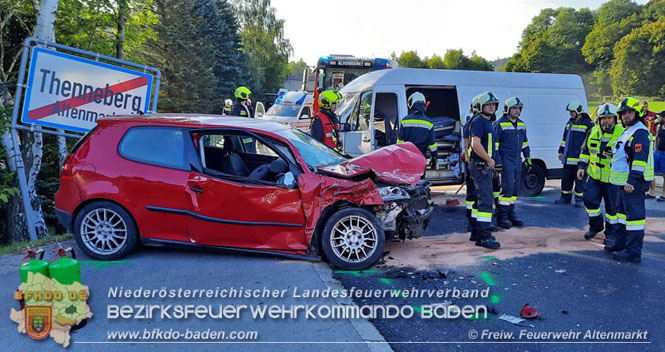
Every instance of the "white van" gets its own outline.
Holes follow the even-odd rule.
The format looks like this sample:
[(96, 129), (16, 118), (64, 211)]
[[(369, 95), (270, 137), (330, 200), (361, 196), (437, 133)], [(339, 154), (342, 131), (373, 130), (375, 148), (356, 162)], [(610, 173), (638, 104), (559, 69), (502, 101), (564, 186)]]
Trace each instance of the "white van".
[(484, 91), (492, 91), (500, 99), (498, 117), (503, 109), (503, 102), (510, 96), (518, 96), (525, 104), (521, 117), (526, 123), (533, 164), (531, 172), (523, 173), (522, 194), (532, 196), (541, 193), (546, 178), (551, 179), (561, 178), (562, 166), (557, 154), (565, 124), (570, 117), (565, 108), (570, 101), (578, 101), (587, 106), (586, 95), (582, 81), (578, 75), (560, 74), (515, 73), (418, 69), (399, 68), (368, 73), (351, 82), (340, 91), (343, 97), (336, 110), (342, 124), (342, 136), (345, 151), (353, 157), (396, 142), (400, 120), (407, 115), (407, 97), (415, 91), (423, 92), (429, 103), (426, 114), (434, 121), (438, 147), (438, 170), (428, 170), (426, 177), (436, 184), (462, 184), (463, 164), (459, 162), (462, 149), (461, 128), (468, 118), (471, 99)]
[(311, 124), (313, 98), (313, 94), (300, 91), (290, 91), (278, 98), (275, 103), (261, 116), (256, 116), (261, 119), (288, 124), (293, 127), (308, 132)]

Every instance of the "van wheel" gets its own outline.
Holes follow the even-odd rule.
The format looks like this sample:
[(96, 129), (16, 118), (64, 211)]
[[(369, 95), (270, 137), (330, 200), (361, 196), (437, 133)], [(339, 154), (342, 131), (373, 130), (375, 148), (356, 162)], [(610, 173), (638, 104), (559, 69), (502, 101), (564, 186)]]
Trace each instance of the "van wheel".
[(325, 255), (333, 265), (346, 270), (361, 270), (372, 266), (379, 260), (383, 252), (385, 241), (385, 234), (376, 217), (370, 211), (360, 208), (347, 208), (334, 213), (327, 221), (323, 231), (322, 244)]
[(100, 260), (115, 260), (124, 257), (130, 253), (136, 248), (138, 240), (136, 225), (129, 213), (119, 205), (108, 201), (95, 201), (82, 208), (78, 213), (75, 220), (74, 227), (75, 239), (80, 249), (92, 258)]
[(545, 173), (541, 166), (537, 164), (532, 164), (531, 170), (528, 172), (523, 168), (521, 189), (520, 193), (524, 196), (531, 197), (539, 195), (542, 191), (544, 187), (545, 181)]

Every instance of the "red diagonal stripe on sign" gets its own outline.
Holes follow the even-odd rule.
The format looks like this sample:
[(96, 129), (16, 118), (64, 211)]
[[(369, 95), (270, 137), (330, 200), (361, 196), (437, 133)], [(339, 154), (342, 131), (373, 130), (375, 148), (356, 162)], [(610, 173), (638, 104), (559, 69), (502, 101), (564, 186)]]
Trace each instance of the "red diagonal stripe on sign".
[[(94, 102), (94, 99), (89, 99), (92, 94), (88, 93), (81, 99), (77, 96), (69, 98), (58, 103), (54, 103), (49, 105), (34, 109), (28, 112), (28, 119), (35, 120), (54, 114), (52, 112), (56, 104), (61, 104), (61, 107), (67, 105), (68, 107), (73, 108), (93, 102)], [(148, 77), (139, 77), (133, 79), (110, 86), (109, 85), (109, 90), (113, 91), (114, 94), (125, 92), (148, 84)], [(94, 98), (94, 89), (92, 95)], [(104, 90), (106, 88), (100, 88)], [(104, 97), (101, 98), (103, 101)]]

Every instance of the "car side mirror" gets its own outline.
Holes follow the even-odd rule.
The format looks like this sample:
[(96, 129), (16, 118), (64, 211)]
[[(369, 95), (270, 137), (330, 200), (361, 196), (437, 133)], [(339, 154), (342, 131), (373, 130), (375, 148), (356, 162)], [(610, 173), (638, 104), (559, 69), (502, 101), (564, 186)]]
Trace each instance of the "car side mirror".
[(289, 171), (284, 174), (278, 179), (277, 184), (279, 186), (280, 186), (284, 187), (288, 189), (292, 189), (296, 186), (296, 182), (295, 177), (292, 172)]

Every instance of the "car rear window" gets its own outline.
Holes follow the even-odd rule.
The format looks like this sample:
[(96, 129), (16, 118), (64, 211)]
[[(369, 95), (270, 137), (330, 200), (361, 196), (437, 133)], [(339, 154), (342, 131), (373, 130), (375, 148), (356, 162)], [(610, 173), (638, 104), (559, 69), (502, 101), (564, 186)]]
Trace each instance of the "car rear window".
[(125, 135), (119, 145), (119, 151), (120, 155), (128, 159), (139, 162), (178, 169), (187, 169), (185, 159), (185, 134), (181, 129), (169, 128), (145, 127), (137, 127), (129, 130)]

